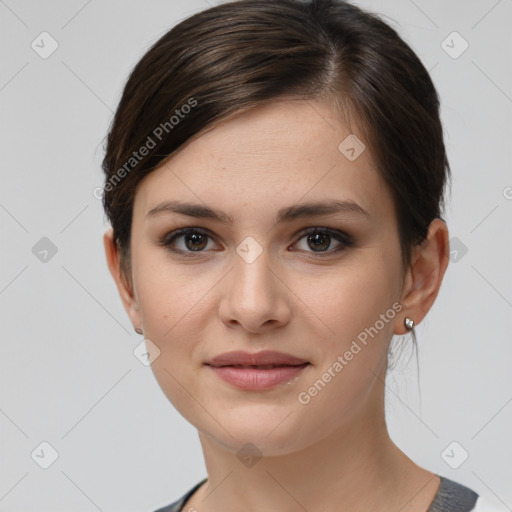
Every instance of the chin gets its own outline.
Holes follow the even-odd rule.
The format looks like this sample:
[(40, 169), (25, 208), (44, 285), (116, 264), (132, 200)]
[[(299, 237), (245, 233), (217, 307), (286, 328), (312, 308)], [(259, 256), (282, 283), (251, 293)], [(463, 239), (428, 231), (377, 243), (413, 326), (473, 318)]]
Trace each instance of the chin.
[(238, 456), (255, 454), (261, 456), (281, 456), (296, 452), (306, 448), (321, 438), (326, 433), (321, 431), (319, 425), (308, 425), (297, 415), (289, 414), (289, 410), (280, 410), (278, 414), (268, 415), (262, 420), (263, 414), (258, 414), (258, 409), (254, 407), (252, 416), (239, 417), (237, 409), (232, 410), (232, 415), (222, 415), (223, 421), (219, 421), (225, 430), (210, 418), (203, 418), (200, 425), (196, 423), (198, 430), (212, 440)]

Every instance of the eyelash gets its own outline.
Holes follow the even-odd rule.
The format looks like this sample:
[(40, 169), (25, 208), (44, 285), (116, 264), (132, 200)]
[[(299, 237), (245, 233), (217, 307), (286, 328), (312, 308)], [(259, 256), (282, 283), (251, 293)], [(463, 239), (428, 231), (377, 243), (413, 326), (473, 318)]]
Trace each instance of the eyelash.
[[(323, 227), (314, 227), (300, 233), (297, 242), (310, 235), (317, 234), (325, 234), (335, 239), (342, 244), (338, 249), (320, 251), (306, 251), (314, 255), (313, 258), (330, 256), (354, 245), (354, 241), (351, 236), (341, 231)], [(190, 227), (176, 230), (167, 234), (158, 241), (158, 245), (162, 246), (171, 252), (181, 254), (187, 257), (193, 257), (198, 254), (205, 252), (204, 250), (196, 251), (184, 251), (180, 249), (175, 249), (170, 246), (180, 237), (189, 234), (198, 234), (213, 239), (215, 238), (209, 232), (199, 228)]]

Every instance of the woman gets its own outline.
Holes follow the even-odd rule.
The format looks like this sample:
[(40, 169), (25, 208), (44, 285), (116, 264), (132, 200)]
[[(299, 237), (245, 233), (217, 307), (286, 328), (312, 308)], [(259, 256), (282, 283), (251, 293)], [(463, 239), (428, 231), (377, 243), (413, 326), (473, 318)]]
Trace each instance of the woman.
[(435, 302), (449, 260), (448, 229), (442, 218), (444, 189), (450, 174), (444, 143), (437, 93), (423, 64), (396, 32), (378, 18), (342, 0), (244, 0), (216, 6), (182, 21), (153, 45), (132, 71), (110, 129), (103, 166), (106, 177), (103, 202), (112, 227), (104, 236), (108, 265), (135, 330), (145, 337), (148, 358), (158, 383), (174, 407), (198, 430), (209, 477), (160, 512), (266, 510), (435, 512), (481, 510), (481, 501), (473, 490), (416, 465), (389, 439), (384, 416), (384, 384), (391, 338), (413, 332)]

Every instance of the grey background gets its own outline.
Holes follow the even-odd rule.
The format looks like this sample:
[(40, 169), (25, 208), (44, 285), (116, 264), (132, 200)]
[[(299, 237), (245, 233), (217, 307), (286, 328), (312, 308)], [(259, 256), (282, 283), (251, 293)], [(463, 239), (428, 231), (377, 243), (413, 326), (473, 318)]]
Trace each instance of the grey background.
[[(103, 183), (100, 167), (104, 137), (129, 71), (151, 44), (185, 16), (208, 7), (206, 0), (130, 2), (115, 0), (54, 0), (50, 2), (0, 0), (1, 237), (0, 296), (2, 331), (0, 426), (1, 432), (0, 511), (151, 511), (177, 498), (206, 475), (196, 430), (172, 408), (150, 372), (132, 353), (142, 338), (134, 333), (107, 268), (101, 238), (107, 227), (100, 202), (92, 192)], [(413, 357), (388, 375), (387, 412), (392, 439), (418, 464), (469, 486), (484, 496), (495, 496), (512, 511), (512, 445), (510, 438), (512, 420), (511, 333), (512, 321), (511, 222), (512, 216), (511, 128), (512, 104), (512, 0), (450, 1), (370, 0), (357, 3), (381, 14), (413, 46), (431, 73), (443, 101), (443, 119), (454, 180), (446, 216), (454, 252), (438, 298), (427, 318), (418, 327), (420, 377)], [(45, 30), (58, 42), (58, 49), (45, 60), (30, 46)], [(470, 45), (457, 59), (447, 54), (441, 44), (452, 46), (451, 53), (461, 51), (462, 40), (448, 36), (456, 30)], [(42, 442), (48, 442), (58, 453), (58, 459), (45, 470), (39, 466), (52, 455)], [(470, 456), (456, 469), (451, 468), (462, 460), (465, 450)]]

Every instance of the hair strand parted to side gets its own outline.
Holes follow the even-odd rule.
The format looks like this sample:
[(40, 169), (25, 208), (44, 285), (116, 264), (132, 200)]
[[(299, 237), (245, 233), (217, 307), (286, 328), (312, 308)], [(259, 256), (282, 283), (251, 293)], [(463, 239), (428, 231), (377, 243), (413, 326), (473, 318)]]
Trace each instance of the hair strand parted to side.
[[(135, 66), (127, 82), (107, 136), (106, 152), (102, 165), (105, 176), (103, 205), (120, 251), (122, 269), (130, 276), (130, 238), (134, 199), (137, 186), (145, 177), (201, 133), (220, 122), (271, 100), (286, 98), (328, 100), (344, 114), (350, 114), (355, 119), (376, 162), (377, 168), (392, 194), (396, 211), (404, 269), (409, 265), (412, 247), (425, 239), (431, 221), (440, 217), (444, 207), (444, 188), (450, 175), (439, 112), (439, 99), (429, 74), (417, 56), (395, 31), (377, 16), (341, 0), (241, 0), (222, 4), (198, 13), (180, 22), (156, 42)], [(133, 156), (142, 147), (146, 156)]]

